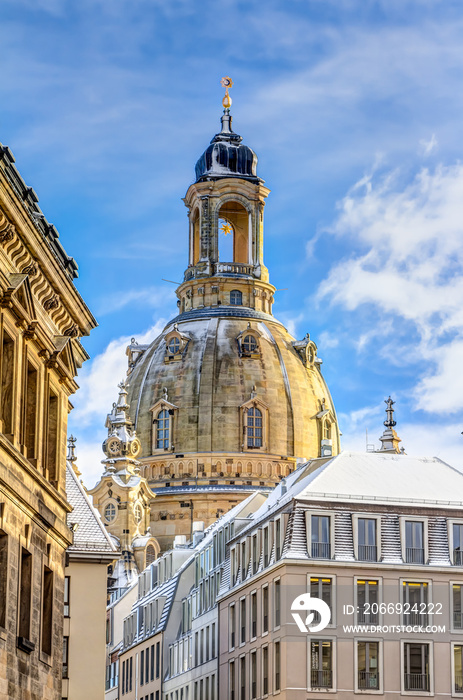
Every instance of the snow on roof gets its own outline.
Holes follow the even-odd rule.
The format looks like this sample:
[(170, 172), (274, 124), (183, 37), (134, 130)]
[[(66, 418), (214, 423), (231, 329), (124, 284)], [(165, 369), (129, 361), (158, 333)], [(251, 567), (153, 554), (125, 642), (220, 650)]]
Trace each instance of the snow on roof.
[(73, 543), (67, 550), (72, 554), (113, 555), (113, 559), (118, 556), (116, 547), (101, 520), (100, 514), (91, 503), (89, 498), (73, 469), (72, 464), (69, 460), (66, 464), (66, 485), (67, 499), (74, 510), (67, 515), (67, 526), (78, 525), (74, 532)]
[(375, 503), (384, 502), (402, 504), (418, 504), (424, 507), (431, 507), (437, 505), (444, 507), (461, 507), (463, 503), (463, 474), (436, 457), (429, 458), (395, 454), (344, 452), (330, 460), (308, 475), (308, 479), (302, 479), (296, 486), (300, 486), (295, 494), (299, 500), (324, 499)]

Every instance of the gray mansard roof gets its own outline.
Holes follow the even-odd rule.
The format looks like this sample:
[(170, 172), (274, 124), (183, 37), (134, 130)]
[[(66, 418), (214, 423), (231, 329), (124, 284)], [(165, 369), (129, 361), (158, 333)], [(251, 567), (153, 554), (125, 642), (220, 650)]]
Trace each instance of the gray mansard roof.
[(103, 524), (99, 514), (93, 506), (83, 487), (73, 469), (72, 463), (68, 461), (66, 467), (66, 489), (68, 501), (73, 508), (72, 512), (67, 515), (67, 522), (69, 527), (74, 526), (73, 539), (73, 544), (67, 549), (72, 558), (103, 558), (108, 561), (118, 558), (117, 548), (111, 538)]

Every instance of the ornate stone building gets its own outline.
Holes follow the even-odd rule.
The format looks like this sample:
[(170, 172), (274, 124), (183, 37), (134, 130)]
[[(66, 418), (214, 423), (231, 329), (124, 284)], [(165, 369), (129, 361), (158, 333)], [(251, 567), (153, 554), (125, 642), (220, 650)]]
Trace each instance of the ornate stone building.
[(75, 379), (76, 372), (87, 356), (79, 341), (79, 336), (86, 335), (97, 324), (72, 282), (77, 275), (77, 264), (64, 251), (55, 227), (47, 222), (38, 205), (36, 193), (25, 184), (15, 166), (12, 151), (0, 144), (0, 697), (22, 700), (58, 700), (61, 696), (63, 640), (63, 607), (66, 547), (73, 541), (65, 519), (71, 509), (66, 498), (66, 442), (67, 416), (71, 406), (69, 398), (78, 388)]
[[(176, 291), (179, 312), (151, 344), (142, 346), (133, 341), (128, 348), (127, 413), (142, 449), (129, 461), (122, 459), (123, 441), (114, 446), (119, 458), (108, 463), (102, 480), (91, 493), (111, 532), (131, 540), (144, 533), (134, 513), (145, 519), (145, 506), (150, 505), (151, 531), (164, 551), (177, 535), (191, 536), (194, 519), (209, 525), (256, 489), (270, 490), (300, 462), (311, 457), (334, 455), (339, 452), (339, 433), (334, 407), (323, 377), (315, 343), (308, 336), (297, 342), (272, 312), (275, 291), (264, 263), (264, 206), (269, 190), (257, 173), (257, 156), (232, 129), (229, 97), (225, 98), (221, 129), (196, 163), (196, 177), (183, 200), (188, 210), (188, 263), (183, 282)], [(107, 458), (111, 457), (113, 425), (111, 416), (108, 425), (109, 435), (104, 447)], [(135, 489), (144, 488), (140, 497), (129, 491), (128, 498), (118, 492), (133, 483)], [(129, 524), (126, 518), (130, 508), (133, 515)]]

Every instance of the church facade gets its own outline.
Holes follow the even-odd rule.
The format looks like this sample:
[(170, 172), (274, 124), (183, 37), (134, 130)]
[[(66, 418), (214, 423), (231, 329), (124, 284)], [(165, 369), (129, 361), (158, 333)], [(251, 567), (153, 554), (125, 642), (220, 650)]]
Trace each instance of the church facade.
[[(148, 534), (156, 554), (171, 547), (176, 536), (191, 540), (194, 522), (201, 521), (206, 527), (256, 490), (268, 492), (308, 457), (335, 456), (339, 451), (339, 432), (333, 403), (322, 373), (316, 345), (308, 336), (297, 342), (272, 312), (275, 290), (264, 262), (264, 207), (269, 190), (257, 173), (257, 156), (233, 130), (228, 97), (219, 131), (196, 164), (195, 180), (184, 197), (189, 221), (185, 249), (188, 262), (183, 281), (176, 290), (178, 313), (151, 344), (141, 346), (134, 339), (127, 349), (128, 373), (124, 388), (125, 433), (132, 431), (131, 440), (121, 437), (114, 411), (108, 417), (103, 478), (91, 492), (110, 532), (130, 546)], [(138, 554), (141, 569), (149, 562), (152, 551)]]

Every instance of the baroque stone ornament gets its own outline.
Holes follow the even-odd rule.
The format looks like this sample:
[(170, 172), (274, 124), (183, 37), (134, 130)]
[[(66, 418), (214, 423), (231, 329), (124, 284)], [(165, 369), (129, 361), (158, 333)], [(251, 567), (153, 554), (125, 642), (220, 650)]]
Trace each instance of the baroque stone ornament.
[(59, 301), (59, 297), (55, 294), (53, 294), (53, 295), (44, 301), (43, 306), (46, 311), (50, 311), (55, 309), (59, 307), (60, 303)]

